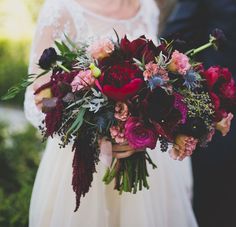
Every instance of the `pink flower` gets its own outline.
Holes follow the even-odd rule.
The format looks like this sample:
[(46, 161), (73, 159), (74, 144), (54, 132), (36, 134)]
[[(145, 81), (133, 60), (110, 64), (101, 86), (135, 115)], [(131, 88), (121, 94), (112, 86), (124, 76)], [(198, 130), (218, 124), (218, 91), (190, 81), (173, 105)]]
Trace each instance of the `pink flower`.
[(192, 137), (191, 137), (184, 135), (178, 135), (175, 140), (175, 144), (171, 150), (169, 152), (170, 156), (172, 159), (181, 161), (185, 158), (192, 155), (195, 149), (198, 142), (198, 140)]
[(83, 71), (83, 70), (79, 72), (75, 77), (71, 83), (72, 88), (72, 92), (78, 91), (83, 88), (90, 86), (91, 86), (95, 83), (95, 79), (92, 74), (91, 70), (87, 70)]
[(152, 76), (158, 73), (158, 67), (159, 69), (158, 65), (153, 63), (154, 62), (149, 62), (149, 63), (145, 65), (145, 69), (146, 69), (143, 74), (144, 78), (145, 81), (149, 80)]
[(156, 146), (158, 136), (157, 133), (154, 128), (148, 127), (142, 122), (141, 122), (139, 118), (135, 117), (130, 117), (127, 121), (125, 125), (125, 137), (127, 140), (130, 146), (135, 149), (144, 149), (149, 148), (154, 149)]
[(128, 107), (124, 102), (117, 102), (115, 108), (115, 112), (114, 117), (119, 120), (121, 121), (125, 121), (127, 120), (129, 116), (129, 112)]
[(109, 56), (114, 50), (114, 45), (111, 40), (107, 39), (101, 39), (94, 43), (89, 46), (88, 51), (94, 59), (99, 60), (103, 59), (104, 58)]
[(110, 128), (110, 132), (111, 136), (115, 141), (115, 142), (119, 144), (120, 143), (124, 143), (126, 141), (124, 131), (124, 127), (121, 126), (123, 125), (116, 125), (118, 126), (113, 126)]
[(171, 61), (169, 65), (168, 66), (169, 70), (174, 73), (178, 73), (182, 75), (185, 75), (187, 71), (191, 68), (191, 66), (189, 62), (189, 58), (184, 54), (180, 53), (180, 52), (176, 50), (172, 53), (171, 60)]
[(149, 63), (145, 65), (145, 71), (143, 72), (144, 80), (146, 81), (150, 79), (155, 75), (161, 76), (164, 81), (168, 81), (169, 79), (167, 71), (156, 64), (152, 63), (154, 62), (149, 62)]

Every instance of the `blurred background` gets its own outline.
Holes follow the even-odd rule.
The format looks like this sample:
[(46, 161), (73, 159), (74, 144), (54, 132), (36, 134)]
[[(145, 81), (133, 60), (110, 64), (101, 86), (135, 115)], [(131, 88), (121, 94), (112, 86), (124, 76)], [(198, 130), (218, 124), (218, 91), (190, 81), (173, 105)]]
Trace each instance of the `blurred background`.
[[(28, 214), (30, 197), (34, 180), (40, 157), (44, 145), (41, 141), (40, 135), (38, 135), (35, 129), (27, 123), (23, 113), (23, 103), (24, 95), (22, 92), (14, 99), (7, 102), (0, 102), (0, 227), (24, 227), (28, 226)], [(7, 89), (18, 82), (27, 75), (27, 71), (30, 47), (36, 21), (39, 10), (43, 0), (0, 0), (0, 96), (6, 93)]]

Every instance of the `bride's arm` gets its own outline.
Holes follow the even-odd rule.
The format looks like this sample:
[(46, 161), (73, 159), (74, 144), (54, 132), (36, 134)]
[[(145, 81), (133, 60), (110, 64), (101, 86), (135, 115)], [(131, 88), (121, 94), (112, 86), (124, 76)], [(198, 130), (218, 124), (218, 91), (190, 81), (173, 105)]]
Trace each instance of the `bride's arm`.
[[(37, 64), (40, 57), (44, 49), (49, 47), (54, 46), (54, 40), (56, 39), (60, 40), (64, 38), (64, 34), (66, 34), (73, 39), (76, 37), (76, 30), (74, 26), (73, 21), (69, 13), (60, 1), (48, 0), (44, 5), (41, 11), (38, 21), (35, 34), (32, 45), (28, 73), (31, 74), (37, 74), (41, 71)], [(43, 84), (49, 80), (49, 74), (36, 80), (32, 85), (28, 87), (25, 94), (25, 98), (24, 107), (26, 117), (36, 128), (40, 125), (44, 117), (44, 115), (37, 107), (35, 103), (34, 90), (37, 86), (38, 87)]]

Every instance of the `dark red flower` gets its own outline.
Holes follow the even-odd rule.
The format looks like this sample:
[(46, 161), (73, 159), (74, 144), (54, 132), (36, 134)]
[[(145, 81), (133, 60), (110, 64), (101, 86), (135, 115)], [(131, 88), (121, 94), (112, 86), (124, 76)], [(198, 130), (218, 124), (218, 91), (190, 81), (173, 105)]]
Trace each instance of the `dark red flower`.
[(228, 112), (232, 110), (230, 109), (234, 109), (236, 97), (236, 87), (231, 72), (226, 68), (222, 68), (218, 66), (215, 66), (211, 67), (203, 73), (203, 76), (206, 80), (208, 87), (209, 93), (215, 107), (215, 114), (217, 121), (221, 120), (225, 115)]
[(169, 142), (173, 140), (172, 135), (176, 128), (181, 122), (184, 117), (182, 114), (175, 105), (176, 104), (175, 99), (176, 99), (174, 95), (169, 95), (161, 88), (157, 88), (152, 91), (152, 92), (148, 94), (146, 99), (142, 108), (146, 117), (148, 117), (155, 125), (157, 130), (159, 134), (166, 138)]
[(166, 117), (171, 111), (174, 106), (175, 97), (173, 95), (169, 95), (161, 88), (157, 88), (148, 94), (145, 104), (146, 105), (144, 108), (148, 117), (152, 120), (158, 122), (160, 122), (166, 118)]
[(105, 70), (96, 82), (96, 84), (101, 91), (108, 97), (114, 100), (119, 101), (124, 101), (133, 96), (141, 89), (144, 83), (144, 81), (142, 75), (142, 71), (135, 65), (128, 62), (123, 63), (125, 64), (120, 64), (114, 65), (109, 68)]
[(156, 56), (158, 56), (160, 52), (165, 50), (165, 46), (161, 45), (157, 47), (153, 42), (154, 41), (149, 40), (144, 36), (139, 37), (139, 38), (132, 41), (129, 41), (127, 37), (125, 36), (122, 40), (121, 38), (120, 47), (121, 49), (128, 59), (133, 58), (135, 58), (141, 61), (144, 59), (145, 63), (147, 63), (151, 61), (154, 61)]
[(212, 66), (214, 67), (211, 67), (207, 70), (205, 71), (203, 75), (205, 78), (209, 88), (211, 91), (213, 88), (213, 87), (219, 78), (220, 76), (220, 67), (216, 66)]

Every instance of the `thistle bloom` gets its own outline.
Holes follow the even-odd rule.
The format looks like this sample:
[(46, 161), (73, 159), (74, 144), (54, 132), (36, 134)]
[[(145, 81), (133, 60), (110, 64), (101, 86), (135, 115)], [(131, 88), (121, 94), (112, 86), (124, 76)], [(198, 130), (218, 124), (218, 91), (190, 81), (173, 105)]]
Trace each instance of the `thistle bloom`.
[(199, 86), (198, 83), (198, 82), (200, 78), (199, 78), (194, 70), (190, 70), (187, 72), (186, 73), (184, 77), (185, 80), (184, 85), (189, 89), (193, 89)]
[(178, 73), (184, 76), (191, 67), (190, 62), (189, 64), (189, 59), (186, 55), (179, 52), (180, 51), (175, 50), (172, 54), (171, 61), (169, 65), (168, 66), (169, 70), (174, 73)]
[(143, 72), (144, 80), (149, 82), (148, 83), (148, 84), (151, 90), (155, 89), (158, 86), (164, 86), (164, 85), (169, 79), (167, 71), (156, 64), (152, 62), (149, 62), (149, 63), (145, 65), (145, 69), (147, 69)]
[(89, 46), (88, 51), (94, 59), (99, 60), (100, 60), (106, 57), (110, 56), (110, 55), (114, 50), (114, 45), (111, 40), (107, 39), (101, 39), (94, 43)]

